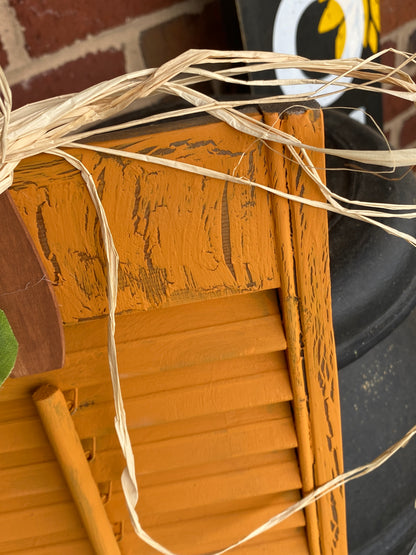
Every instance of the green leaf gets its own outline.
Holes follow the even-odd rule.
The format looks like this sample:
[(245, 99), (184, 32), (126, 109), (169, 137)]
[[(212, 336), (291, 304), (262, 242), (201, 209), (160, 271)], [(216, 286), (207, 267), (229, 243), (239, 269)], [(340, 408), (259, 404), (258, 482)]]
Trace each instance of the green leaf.
[(14, 335), (4, 311), (0, 310), (0, 387), (10, 374), (16, 361), (18, 349), (18, 343)]

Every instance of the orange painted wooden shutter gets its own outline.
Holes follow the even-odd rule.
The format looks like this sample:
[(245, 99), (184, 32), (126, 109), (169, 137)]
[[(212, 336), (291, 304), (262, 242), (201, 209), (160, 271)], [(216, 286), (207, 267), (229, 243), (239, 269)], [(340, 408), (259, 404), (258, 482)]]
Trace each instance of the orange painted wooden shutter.
[[(130, 434), (135, 452), (140, 495), (138, 511), (145, 530), (170, 549), (185, 554), (209, 553), (226, 547), (342, 470), (341, 438), (337, 378), (331, 321), (325, 213), (248, 188), (123, 159), (79, 150), (78, 154), (95, 177), (120, 257), (119, 308), (117, 338), (121, 381)], [(91, 548), (29, 395), (40, 383), (58, 385), (76, 407), (72, 417), (80, 437), (94, 456), (89, 466), (105, 500), (109, 520), (120, 534), (120, 552), (144, 555), (155, 551), (136, 538), (129, 523), (119, 479), (124, 465), (113, 427), (114, 410), (106, 356), (106, 328), (105, 267), (96, 217), (80, 175), (65, 163), (47, 155), (23, 162), (16, 174), (13, 197), (53, 279), (64, 322), (67, 351), (64, 369), (7, 382), (0, 395), (1, 478), (0, 508), (7, 533), (0, 540), (0, 553), (91, 553)], [(125, 134), (105, 144), (172, 158), (247, 177), (272, 186), (307, 196), (316, 195), (315, 187), (292, 162), (267, 146), (220, 123), (203, 123), (144, 134)], [(235, 554), (314, 553), (346, 553), (345, 513), (342, 489), (294, 516), (267, 533), (236, 549)], [(281, 119), (275, 114), (256, 115), (317, 145), (323, 141), (319, 111), (310, 110)], [(323, 157), (314, 156), (319, 167)]]

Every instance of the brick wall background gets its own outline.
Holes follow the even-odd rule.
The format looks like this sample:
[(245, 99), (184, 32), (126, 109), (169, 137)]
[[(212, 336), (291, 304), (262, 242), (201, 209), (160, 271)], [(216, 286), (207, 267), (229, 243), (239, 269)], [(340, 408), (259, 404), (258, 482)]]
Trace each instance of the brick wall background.
[[(380, 50), (391, 47), (402, 51), (416, 53), (416, 0), (381, 0), (381, 25)], [(416, 106), (410, 102), (383, 95), (383, 111), (384, 129), (393, 148), (416, 147)], [(397, 66), (403, 61), (403, 57), (389, 53), (385, 58), (384, 63)], [(416, 64), (413, 64), (413, 69), (409, 67), (409, 72), (416, 81)]]
[(108, 0), (0, 0), (0, 63), (5, 72), (13, 94), (13, 108), (17, 108), (26, 103), (57, 95), (79, 91), (98, 82), (129, 72), (149, 67), (155, 67), (190, 48), (241, 49), (237, 19), (233, 1), (209, 0), (120, 0), (112, 3)]
[[(120, 0), (113, 2), (107, 0), (0, 0), (0, 62), (12, 87), (14, 108), (35, 100), (81, 90), (93, 84), (127, 72), (158, 66), (169, 59), (190, 48), (242, 49), (234, 0)], [(416, 52), (416, 0), (381, 0), (382, 29), (380, 48), (391, 46), (410, 52)], [(385, 128), (393, 147), (416, 146), (416, 108), (407, 102), (385, 97), (383, 107)], [(400, 59), (391, 55), (384, 60), (389, 63), (400, 63)]]

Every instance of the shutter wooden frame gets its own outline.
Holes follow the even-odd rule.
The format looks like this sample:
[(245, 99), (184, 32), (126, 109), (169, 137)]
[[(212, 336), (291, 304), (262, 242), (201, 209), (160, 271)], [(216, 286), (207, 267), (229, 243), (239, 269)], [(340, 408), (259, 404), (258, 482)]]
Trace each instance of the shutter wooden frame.
[[(221, 245), (222, 262), (213, 282), (203, 281), (192, 290), (179, 281), (168, 293), (159, 288), (163, 278), (148, 264), (150, 280), (142, 292), (138, 289), (121, 292), (124, 333), (129, 334), (129, 311), (185, 305), (191, 311), (194, 301), (219, 302), (221, 297), (240, 294), (258, 295), (263, 289), (278, 288), (286, 342), (286, 355), (293, 397), (292, 403), (297, 439), (297, 450), (302, 482), (301, 488), (305, 495), (342, 471), (342, 446), (336, 360), (331, 316), (327, 221), (324, 211), (279, 198), (258, 194), (250, 206), (251, 191), (246, 191), (244, 205), (250, 213), (235, 231), (232, 215), (243, 203), (226, 204), (226, 218), (221, 211), (221, 226), (229, 245), (224, 249), (224, 236)], [(0, 424), (10, 447), (6, 467), (13, 467), (14, 452), (29, 461), (48, 460), (49, 452), (34, 421), (36, 415), (27, 403), (33, 388), (47, 381), (69, 393), (84, 386), (92, 390), (97, 387), (86, 374), (88, 367), (75, 352), (98, 345), (101, 364), (105, 364), (105, 326), (102, 317), (105, 313), (105, 274), (97, 226), (93, 223), (89, 200), (78, 198), (84, 184), (78, 174), (64, 162), (44, 155), (23, 162), (17, 170), (12, 195), (39, 251), (50, 278), (54, 281), (64, 320), (68, 352), (65, 369), (7, 382), (0, 397)], [(301, 196), (320, 199), (318, 188), (290, 158), (289, 152), (272, 144), (262, 150), (263, 162), (254, 167), (247, 151), (254, 152), (259, 146), (221, 123), (201, 123), (189, 129), (189, 122), (181, 122), (172, 130), (156, 127), (147, 135), (153, 141), (182, 132), (185, 141), (192, 135), (199, 148), (205, 148), (207, 156), (216, 155), (221, 168), (222, 158), (234, 157), (233, 168), (242, 156), (245, 169), (261, 181), (267, 179), (270, 186)], [(306, 509), (306, 526), (310, 553), (347, 553), (344, 493), (340, 488)], [(301, 138), (304, 143), (323, 146), (322, 113), (315, 109), (287, 112), (281, 117), (271, 109), (254, 117)], [(73, 232), (80, 232), (82, 241), (92, 242), (94, 249), (79, 257), (82, 263), (92, 267), (98, 285), (81, 283), (74, 268), (75, 279), (68, 285), (59, 273), (64, 266), (71, 267), (71, 254), (54, 257), (48, 241), (59, 245), (68, 234), (70, 246)], [(54, 209), (50, 186), (58, 179), (62, 179), (61, 188), (77, 180), (78, 186), (69, 193), (64, 192), (62, 198), (83, 214), (86, 205), (85, 229), (71, 228), (71, 207), (64, 226), (48, 221), (47, 207)], [(90, 168), (102, 193), (110, 182), (115, 163), (101, 155), (77, 151), (76, 155)], [(106, 139), (105, 145), (128, 148), (143, 141), (143, 135), (135, 131)], [(239, 233), (258, 246), (259, 237), (267, 236), (260, 253), (241, 249), (229, 234)], [(221, 132), (231, 143), (228, 151), (209, 141), (211, 125), (220, 126)], [(81, 438), (94, 434), (94, 427), (81, 419), (79, 431)], [(68, 534), (69, 545), (61, 542), (60, 552), (71, 552), (80, 540)], [(212, 200), (211, 215), (215, 218), (224, 199), (223, 193)], [(323, 154), (312, 153), (311, 157), (322, 176), (324, 164)], [(128, 167), (118, 160), (122, 173), (126, 171), (126, 187), (134, 186)], [(87, 313), (83, 314), (83, 293), (90, 287), (87, 296), (90, 301)], [(12, 446), (13, 438), (21, 438), (26, 447)], [(291, 549), (282, 534), (281, 549)], [(18, 552), (25, 553), (24, 545), (34, 549), (28, 540)], [(6, 542), (0, 552), (6, 552), (12, 546)], [(172, 154), (161, 147), (160, 155)], [(266, 211), (269, 216), (263, 221), (260, 215)], [(249, 553), (261, 553), (259, 546)], [(172, 149), (182, 147), (177, 140)], [(38, 554), (49, 553), (47, 546)], [(80, 218), (80, 213), (73, 213), (73, 219)], [(67, 518), (75, 518), (69, 510)]]

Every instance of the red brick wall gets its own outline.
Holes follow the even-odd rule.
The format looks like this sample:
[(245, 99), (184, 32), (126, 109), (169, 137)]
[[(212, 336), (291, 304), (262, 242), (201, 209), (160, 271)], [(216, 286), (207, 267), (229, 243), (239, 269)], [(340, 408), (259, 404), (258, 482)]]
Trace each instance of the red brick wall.
[[(80, 90), (96, 83), (130, 71), (157, 66), (189, 48), (219, 48), (240, 49), (241, 45), (233, 0), (119, 0), (112, 2), (105, 0), (0, 0), (0, 62), (12, 87), (15, 108), (32, 101)], [(416, 52), (416, 0), (381, 0), (382, 30), (380, 48), (391, 46), (410, 52)], [(385, 129), (394, 147), (416, 146), (416, 110), (410, 103), (389, 97), (383, 97)], [(398, 57), (390, 56), (385, 60), (396, 65), (402, 60)]]
[(120, 0), (113, 2), (105, 0), (0, 0), (0, 62), (12, 87), (14, 108), (44, 98), (81, 90), (96, 83), (124, 73), (157, 66), (189, 48), (241, 49), (233, 1), (227, 0)]
[[(416, 53), (416, 0), (381, 0), (381, 26), (380, 49), (392, 47), (405, 52)], [(416, 147), (416, 108), (411, 102), (383, 95), (383, 112), (384, 128), (393, 147), (397, 148)], [(383, 61), (388, 64), (397, 66), (403, 61), (403, 57), (389, 53)], [(414, 79), (416, 78), (416, 64), (412, 64), (407, 70)]]

